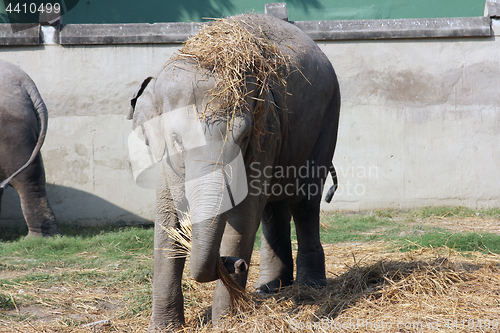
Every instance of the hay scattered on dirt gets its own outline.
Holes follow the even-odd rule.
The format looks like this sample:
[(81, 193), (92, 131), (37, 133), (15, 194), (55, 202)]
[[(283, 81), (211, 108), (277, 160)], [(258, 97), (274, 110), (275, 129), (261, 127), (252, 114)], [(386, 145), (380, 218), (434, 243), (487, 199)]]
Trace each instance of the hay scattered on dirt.
[[(125, 298), (127, 294), (131, 292), (118, 283), (112, 287), (103, 284), (96, 279), (94, 287), (87, 286), (82, 283), (67, 283), (54, 285), (50, 288), (40, 288), (37, 280), (16, 285), (3, 285), (10, 288), (9, 294), (17, 304), (16, 308), (9, 311), (0, 311), (0, 333), (24, 333), (95, 332), (146, 332), (149, 319), (150, 312), (133, 314)], [(70, 277), (84, 273), (91, 273), (108, 274), (103, 270), (77, 270), (65, 269), (65, 273)], [(31, 300), (32, 305), (25, 305), (27, 299)]]
[(201, 29), (198, 33), (187, 40), (178, 54), (174, 56), (172, 60), (181, 59), (191, 59), (197, 62), (199, 66), (212, 72), (216, 80), (216, 86), (209, 91), (211, 98), (203, 112), (212, 111), (225, 116), (229, 116), (248, 107), (247, 97), (253, 92), (246, 90), (245, 77), (251, 76), (255, 78), (257, 83), (256, 89), (260, 89), (257, 100), (262, 101), (266, 99), (268, 84), (272, 81), (285, 86), (284, 77), (288, 71), (289, 62), (288, 57), (281, 52), (275, 45), (268, 40), (263, 32), (258, 35), (253, 34), (245, 27), (245, 23), (236, 21), (232, 18), (216, 20)]
[[(329, 278), (327, 287), (320, 289), (294, 286), (285, 288), (277, 294), (263, 295), (252, 293), (254, 309), (228, 318), (218, 327), (212, 328), (208, 323), (208, 317), (188, 316), (188, 325), (197, 331), (232, 332), (293, 332), (298, 330), (305, 332), (374, 332), (434, 332), (438, 331), (459, 332), (471, 332), (471, 326), (477, 331), (488, 331), (484, 325), (495, 325), (499, 328), (500, 300), (500, 256), (477, 253), (460, 254), (447, 248), (433, 249), (422, 248), (408, 253), (389, 252), (386, 243), (364, 244), (326, 245), (327, 269)], [(256, 268), (258, 257), (252, 263), (253, 275), (249, 276), (250, 285), (257, 279)], [(477, 325), (483, 325), (482, 329), (477, 329)]]
[[(255, 253), (251, 265), (248, 285), (253, 307), (223, 320), (219, 327), (213, 327), (210, 323), (210, 309), (215, 283), (199, 284), (187, 278), (182, 281), (185, 301), (186, 332), (408, 332), (497, 332), (500, 327), (492, 328), (500, 319), (500, 255), (476, 253), (458, 253), (446, 248), (430, 249), (424, 248), (405, 253), (395, 252), (384, 242), (368, 244), (348, 244), (324, 245), (328, 282), (326, 288), (318, 289), (293, 286), (284, 288), (277, 294), (262, 295), (250, 290), (258, 275), (259, 253)], [(0, 332), (146, 332), (150, 314), (150, 310), (132, 314), (127, 311), (127, 301), (123, 296), (131, 292), (118, 283), (112, 289), (98, 284), (94, 287), (75, 284), (56, 286), (48, 290), (41, 290), (35, 281), (20, 285), (3, 287), (17, 300), (19, 290), (35, 299), (37, 304), (30, 309), (19, 306), (20, 313), (14, 309), (0, 314)], [(108, 319), (101, 324), (84, 327), (84, 325)], [(150, 309), (150, 303), (144, 307)]]

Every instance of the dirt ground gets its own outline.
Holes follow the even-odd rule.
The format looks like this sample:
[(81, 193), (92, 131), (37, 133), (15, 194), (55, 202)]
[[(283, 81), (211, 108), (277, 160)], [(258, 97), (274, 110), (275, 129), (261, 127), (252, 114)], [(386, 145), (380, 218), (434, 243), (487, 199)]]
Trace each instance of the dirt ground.
[[(324, 246), (325, 251), (328, 283), (326, 288), (319, 289), (290, 287), (271, 295), (261, 295), (254, 292), (252, 287), (258, 276), (259, 256), (258, 250), (253, 256), (247, 289), (250, 293), (253, 309), (226, 319), (220, 327), (213, 327), (208, 322), (213, 283), (201, 285), (185, 278), (186, 331), (195, 332), (430, 332), (500, 332), (500, 256), (492, 254), (470, 253), (457, 253), (449, 249), (430, 249), (422, 248), (412, 252), (394, 252), (386, 242), (354, 243), (328, 244)], [(94, 287), (60, 284), (44, 290), (34, 281), (18, 286), (12, 295), (15, 301), (17, 295), (25, 293), (36, 300), (35, 305), (25, 307), (16, 305), (16, 309), (0, 314), (0, 332), (147, 332), (150, 304), (146, 302), (144, 311), (131, 315), (128, 311), (128, 303), (124, 296), (130, 290), (124, 290), (118, 285), (100, 285), (98, 280)], [(461, 219), (446, 217), (416, 222), (440, 227), (459, 232), (468, 231), (500, 233), (499, 220), (479, 217)]]
[(429, 218), (424, 220), (420, 219), (418, 223), (435, 227), (445, 228), (447, 230), (454, 232), (473, 232), (482, 233), (489, 232), (497, 234), (500, 234), (500, 219), (489, 218), (478, 216), (479, 217), (461, 218), (444, 217), (440, 218)]

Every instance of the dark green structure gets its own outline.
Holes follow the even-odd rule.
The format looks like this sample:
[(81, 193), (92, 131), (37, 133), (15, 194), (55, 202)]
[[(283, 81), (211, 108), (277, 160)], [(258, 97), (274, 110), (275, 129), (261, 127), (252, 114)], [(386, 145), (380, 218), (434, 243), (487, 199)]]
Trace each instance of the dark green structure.
[[(265, 0), (148, 0), (143, 1), (123, 0), (80, 0), (75, 7), (63, 16), (63, 23), (146, 23), (169, 22), (201, 22), (209, 18), (219, 18), (235, 14), (255, 12), (264, 13), (265, 4), (273, 1)], [(388, 19), (421, 18), (468, 17), (482, 16), (486, 0), (287, 0), (287, 4), (289, 20), (294, 21)]]

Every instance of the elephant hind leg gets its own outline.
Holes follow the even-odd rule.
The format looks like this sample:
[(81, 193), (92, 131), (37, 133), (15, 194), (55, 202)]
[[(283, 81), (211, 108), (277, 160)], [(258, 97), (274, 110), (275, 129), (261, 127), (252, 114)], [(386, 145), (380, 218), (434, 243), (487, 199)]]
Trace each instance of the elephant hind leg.
[(280, 288), (293, 284), (293, 265), (292, 250), (290, 236), (291, 231), (290, 228), (291, 215), (290, 206), (288, 200), (282, 200), (282, 201), (267, 203), (262, 215), (262, 228), (260, 268), (259, 278), (255, 286), (259, 290), (263, 292), (277, 292)]
[(1, 215), (1, 205), (3, 192), (3, 188), (0, 188), (0, 217)]
[(324, 251), (320, 241), (320, 228), (319, 224), (320, 202), (321, 196), (308, 199), (306, 198), (295, 204), (291, 208), (295, 224), (298, 243), (298, 250), (296, 262), (297, 270), (296, 282), (300, 285), (306, 285), (316, 287), (321, 287), (326, 285), (325, 261)]
[(53, 236), (59, 233), (57, 226), (55, 217), (47, 199), (45, 187), (45, 174), (43, 169), (43, 165), (40, 155), (34, 163), (13, 179), (11, 183), (18, 193), (20, 197), (22, 210), (29, 230), (28, 237), (47, 236)]

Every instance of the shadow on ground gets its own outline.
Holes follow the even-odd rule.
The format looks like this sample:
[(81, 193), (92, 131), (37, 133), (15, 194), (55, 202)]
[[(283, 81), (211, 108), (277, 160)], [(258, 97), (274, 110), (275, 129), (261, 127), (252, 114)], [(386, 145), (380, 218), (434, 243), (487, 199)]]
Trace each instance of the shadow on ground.
[[(110, 231), (129, 226), (148, 227), (152, 226), (153, 222), (130, 212), (106, 200), (87, 192), (72, 188), (58, 185), (46, 184), (48, 200), (54, 211), (59, 229), (62, 235), (91, 235), (100, 233), (102, 231)], [(24, 219), (18, 194), (12, 187), (8, 187), (4, 191), (1, 204), (2, 206), (0, 220), (0, 241), (9, 241), (27, 235), (28, 229)], [(80, 216), (75, 220), (70, 220), (64, 216), (69, 215), (67, 210), (71, 210), (71, 216)]]

